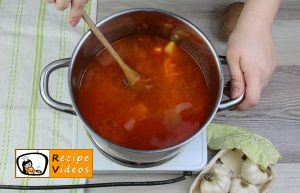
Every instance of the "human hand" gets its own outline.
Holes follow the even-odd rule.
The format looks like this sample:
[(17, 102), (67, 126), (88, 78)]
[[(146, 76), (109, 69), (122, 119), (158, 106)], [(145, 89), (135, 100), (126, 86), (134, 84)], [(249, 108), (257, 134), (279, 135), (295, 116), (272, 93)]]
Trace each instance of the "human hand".
[(251, 25), (253, 26), (248, 26), (236, 27), (230, 36), (228, 41), (227, 56), (231, 81), (231, 87), (230, 92), (231, 98), (238, 98), (245, 91), (245, 97), (242, 103), (236, 108), (239, 110), (245, 110), (255, 105), (259, 102), (260, 96), (263, 89), (269, 82), (276, 67), (276, 61), (274, 45), (273, 45), (271, 29)]
[(71, 10), (69, 18), (69, 22), (72, 26), (76, 26), (79, 22), (83, 14), (85, 4), (89, 1), (87, 0), (47, 0), (47, 3), (51, 3), (55, 5), (55, 7), (59, 10), (64, 10), (70, 6), (71, 4)]

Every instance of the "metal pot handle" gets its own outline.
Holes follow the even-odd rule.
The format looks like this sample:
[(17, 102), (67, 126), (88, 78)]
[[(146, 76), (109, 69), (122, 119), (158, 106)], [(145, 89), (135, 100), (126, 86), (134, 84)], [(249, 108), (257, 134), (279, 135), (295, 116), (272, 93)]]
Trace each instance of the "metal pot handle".
[[(238, 104), (242, 102), (245, 96), (245, 95), (244, 91), (243, 93), (240, 97), (233, 99), (229, 99), (222, 101), (221, 102), (218, 108), (218, 111), (220, 111), (228, 109), (238, 105)], [(219, 55), (219, 58), (222, 65), (228, 65), (228, 63), (226, 57), (227, 56), (223, 56)]]
[(50, 96), (49, 91), (49, 78), (52, 72), (60, 68), (64, 68), (69, 67), (70, 61), (70, 60), (68, 57), (67, 59), (63, 59), (55, 61), (49, 64), (43, 69), (40, 80), (40, 93), (42, 97), (46, 104), (47, 104), (51, 107), (60, 111), (68, 113), (73, 115), (77, 115), (76, 114), (72, 105), (64, 103), (57, 101)]

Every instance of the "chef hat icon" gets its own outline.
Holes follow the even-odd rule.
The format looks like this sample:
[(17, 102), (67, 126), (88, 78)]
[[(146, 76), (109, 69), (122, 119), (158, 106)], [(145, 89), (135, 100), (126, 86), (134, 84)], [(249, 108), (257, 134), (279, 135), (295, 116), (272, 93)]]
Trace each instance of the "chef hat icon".
[(24, 156), (23, 155), (22, 160), (26, 162), (29, 160), (28, 157), (29, 156)]

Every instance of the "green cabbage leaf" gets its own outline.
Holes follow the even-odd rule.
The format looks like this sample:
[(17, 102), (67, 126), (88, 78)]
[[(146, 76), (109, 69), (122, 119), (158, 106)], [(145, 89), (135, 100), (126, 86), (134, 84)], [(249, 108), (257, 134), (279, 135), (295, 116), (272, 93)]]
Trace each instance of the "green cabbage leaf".
[(207, 131), (207, 135), (208, 147), (213, 150), (228, 149), (232, 149), (236, 148), (242, 150), (245, 155), (255, 163), (259, 165), (261, 169), (266, 170), (270, 166), (276, 164), (282, 157), (279, 152), (269, 139), (267, 139), (248, 130), (238, 127), (230, 125), (224, 124), (215, 124), (213, 123), (208, 126)]

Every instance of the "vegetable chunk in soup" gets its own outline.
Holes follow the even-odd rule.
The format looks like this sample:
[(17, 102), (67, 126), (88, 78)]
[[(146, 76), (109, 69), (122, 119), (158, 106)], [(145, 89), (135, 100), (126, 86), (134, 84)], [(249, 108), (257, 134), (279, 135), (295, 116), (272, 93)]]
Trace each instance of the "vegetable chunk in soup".
[(112, 45), (123, 59), (128, 64), (141, 74), (141, 78), (133, 87), (127, 87), (124, 83), (124, 76), (120, 68), (116, 62), (105, 49), (101, 50), (92, 60), (87, 66), (83, 74), (76, 99), (77, 105), (83, 117), (91, 128), (104, 138), (118, 145), (128, 148), (143, 150), (155, 150), (169, 147), (177, 144), (187, 139), (197, 132), (201, 126), (208, 118), (210, 109), (210, 92), (202, 70), (190, 54), (173, 42), (157, 36), (138, 35), (119, 40)]

